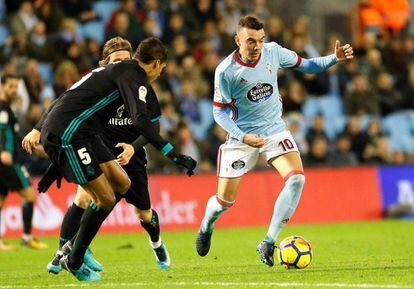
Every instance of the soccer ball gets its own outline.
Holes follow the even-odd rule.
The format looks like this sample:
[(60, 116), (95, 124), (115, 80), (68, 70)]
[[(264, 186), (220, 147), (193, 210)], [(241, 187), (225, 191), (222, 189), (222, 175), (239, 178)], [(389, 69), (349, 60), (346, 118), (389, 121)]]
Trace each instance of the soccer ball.
[(312, 250), (311, 246), (309, 242), (303, 238), (297, 235), (288, 237), (281, 241), (280, 245), (277, 249), (277, 257), (280, 264), (287, 269), (293, 269), (291, 268), (299, 269), (303, 269), (307, 267), (311, 263), (312, 257)]

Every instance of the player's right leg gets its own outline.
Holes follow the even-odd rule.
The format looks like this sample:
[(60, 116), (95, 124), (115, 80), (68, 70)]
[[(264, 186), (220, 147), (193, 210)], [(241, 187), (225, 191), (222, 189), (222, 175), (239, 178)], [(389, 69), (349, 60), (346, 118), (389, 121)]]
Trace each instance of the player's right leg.
[[(119, 165), (113, 160), (103, 163), (100, 162), (96, 152), (107, 150), (106, 146), (93, 143), (93, 139), (63, 139), (48, 132), (42, 133), (42, 144), (51, 161), (60, 168), (62, 173), (68, 181), (78, 183), (91, 197), (95, 201), (90, 203), (83, 214), (78, 232), (74, 240), (73, 247), (69, 254), (63, 257), (60, 262), (61, 266), (71, 272), (78, 280), (87, 281), (100, 280), (100, 275), (89, 268), (83, 262), (84, 256), (88, 247), (104, 221), (111, 211), (116, 201), (115, 193), (123, 193), (127, 191), (130, 185), (130, 181), (127, 175)], [(114, 189), (104, 172), (109, 172), (109, 176), (116, 176), (117, 180), (111, 180), (117, 184)], [(110, 154), (110, 158), (115, 158)]]
[(206, 256), (210, 249), (211, 242), (211, 238), (214, 228), (214, 222), (227, 210), (234, 204), (237, 194), (239, 186), (241, 181), (241, 177), (236, 178), (219, 178), (218, 191), (216, 195), (211, 196), (207, 203), (204, 217), (197, 235), (196, 242), (196, 247), (197, 251), (200, 256)]
[[(58, 274), (62, 269), (59, 263), (64, 254), (62, 250), (63, 245), (67, 242), (71, 240), (76, 234), (80, 226), (80, 222), (83, 214), (92, 199), (87, 192), (83, 190), (81, 186), (78, 186), (77, 192), (74, 201), (67, 211), (63, 218), (60, 232), (59, 241), (59, 246), (57, 251), (53, 259), (47, 264), (46, 268), (49, 273)], [(102, 271), (103, 269), (102, 265), (97, 261), (93, 257), (89, 248), (84, 257), (84, 263), (90, 268), (95, 271)]]
[(214, 228), (214, 222), (227, 210), (234, 204), (240, 184), (242, 176), (250, 170), (256, 163), (258, 158), (259, 150), (245, 144), (235, 143), (228, 141), (220, 147), (217, 162), (217, 171), (219, 179), (217, 194), (211, 196), (207, 203), (205, 214), (200, 227), (196, 240), (196, 247), (197, 251), (200, 256), (206, 256), (210, 250), (211, 238)]

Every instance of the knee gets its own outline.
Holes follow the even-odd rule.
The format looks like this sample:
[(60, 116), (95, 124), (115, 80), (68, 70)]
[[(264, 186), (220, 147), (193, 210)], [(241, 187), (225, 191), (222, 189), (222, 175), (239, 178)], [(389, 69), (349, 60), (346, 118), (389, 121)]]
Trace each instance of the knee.
[(152, 217), (152, 210), (142, 210), (135, 208), (135, 212), (140, 221), (144, 223), (149, 223), (151, 221)]
[(111, 210), (114, 206), (116, 203), (116, 198), (113, 192), (112, 194), (108, 193), (107, 193), (107, 194), (99, 196), (98, 198), (98, 202), (100, 203), (96, 204), (103, 209), (107, 210)]
[(290, 178), (286, 181), (286, 185), (289, 185), (295, 193), (301, 193), (303, 189), (305, 182), (306, 177), (302, 174), (296, 174), (289, 177)]
[(123, 179), (119, 181), (114, 184), (115, 183), (111, 183), (113, 184), (113, 188), (115, 192), (120, 194), (124, 194), (129, 190), (131, 185), (131, 181), (130, 181), (129, 177), (124, 177), (126, 178), (121, 178)]
[(74, 202), (78, 207), (85, 209), (88, 205), (91, 200), (91, 198), (87, 195), (82, 195), (81, 197), (76, 199)]

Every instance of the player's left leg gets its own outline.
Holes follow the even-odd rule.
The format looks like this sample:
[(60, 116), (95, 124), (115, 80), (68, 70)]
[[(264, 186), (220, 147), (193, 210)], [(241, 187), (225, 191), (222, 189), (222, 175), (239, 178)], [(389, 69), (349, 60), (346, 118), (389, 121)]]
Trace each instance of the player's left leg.
[(274, 262), (273, 257), (274, 245), (281, 231), (286, 225), (289, 220), (292, 216), (299, 202), (304, 185), (305, 179), (303, 172), (303, 168), (300, 156), (298, 152), (289, 152), (270, 160), (271, 165), (276, 168), (285, 181), (285, 185), (278, 197), (274, 206), (274, 210), (268, 231), (264, 239), (258, 246), (258, 250), (261, 255), (261, 261), (272, 267)]
[(168, 251), (164, 241), (160, 238), (160, 229), (159, 220), (157, 212), (153, 209), (147, 210), (140, 210), (139, 208), (135, 208), (135, 212), (140, 220), (141, 225), (147, 232), (149, 236), (149, 242), (152, 249), (153, 249), (157, 264), (158, 267), (163, 270), (170, 269), (171, 263), (171, 259)]
[(149, 242), (152, 249), (153, 249), (157, 264), (160, 269), (170, 269), (171, 261), (168, 251), (164, 242), (160, 236), (160, 228), (158, 214), (151, 206), (150, 196), (148, 184), (148, 177), (145, 170), (128, 170), (127, 172), (131, 182), (131, 186), (125, 195), (125, 198), (127, 202), (135, 206), (135, 212), (143, 228), (145, 229), (149, 236)]
[(22, 245), (33, 249), (40, 250), (48, 248), (47, 244), (41, 242), (32, 236), (32, 223), (34, 207), (34, 204), (36, 200), (36, 194), (34, 189), (31, 183), (30, 177), (26, 169), (23, 165), (15, 164), (13, 167), (14, 172), (13, 176), (15, 185), (14, 187), (19, 193), (23, 200), (22, 207), (23, 229), (22, 241)]

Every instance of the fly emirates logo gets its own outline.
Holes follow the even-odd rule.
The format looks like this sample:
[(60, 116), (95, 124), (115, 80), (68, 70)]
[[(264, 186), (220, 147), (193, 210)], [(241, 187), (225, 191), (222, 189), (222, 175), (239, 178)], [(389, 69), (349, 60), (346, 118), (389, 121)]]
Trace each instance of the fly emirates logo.
[(127, 117), (123, 117), (125, 106), (123, 105), (117, 109), (117, 113), (116, 117), (112, 117), (109, 121), (108, 124), (111, 125), (119, 126), (132, 125), (132, 119)]

